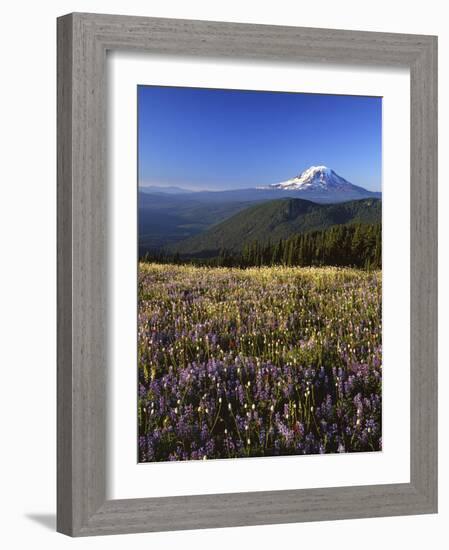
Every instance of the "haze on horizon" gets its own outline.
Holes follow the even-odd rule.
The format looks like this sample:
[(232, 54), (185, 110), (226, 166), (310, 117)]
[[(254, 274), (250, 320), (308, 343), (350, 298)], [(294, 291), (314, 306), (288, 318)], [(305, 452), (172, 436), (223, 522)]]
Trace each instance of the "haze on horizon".
[(212, 190), (241, 189), (272, 184), (290, 179), (312, 165), (326, 165), (350, 182), (371, 191), (381, 191), (381, 171), (382, 99), (378, 97), (228, 90), (150, 86), (138, 86), (138, 186), (175, 186), (190, 190)]

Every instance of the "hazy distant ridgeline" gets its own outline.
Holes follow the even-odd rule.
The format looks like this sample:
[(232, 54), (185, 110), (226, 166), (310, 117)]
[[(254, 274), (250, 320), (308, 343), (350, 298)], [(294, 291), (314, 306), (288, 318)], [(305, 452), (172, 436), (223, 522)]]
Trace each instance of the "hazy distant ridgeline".
[(224, 220), (255, 203), (242, 201), (204, 202), (196, 197), (196, 193), (175, 195), (171, 194), (154, 194), (146, 192), (139, 192), (138, 217), (139, 245), (140, 255), (182, 240), (205, 231), (211, 226)]

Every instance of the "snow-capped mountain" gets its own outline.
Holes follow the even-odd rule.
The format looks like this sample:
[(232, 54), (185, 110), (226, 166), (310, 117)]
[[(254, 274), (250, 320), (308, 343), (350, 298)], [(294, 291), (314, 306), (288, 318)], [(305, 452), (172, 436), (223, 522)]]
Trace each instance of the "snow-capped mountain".
[(372, 197), (380, 197), (380, 193), (371, 192), (359, 186), (353, 184), (337, 174), (334, 170), (325, 166), (311, 166), (296, 177), (290, 179), (283, 182), (272, 184), (264, 188), (265, 189), (294, 192), (296, 196), (313, 199), (320, 198), (329, 201), (338, 201)]
[(268, 187), (273, 189), (296, 190), (300, 190), (313, 189), (318, 190), (329, 189), (350, 190), (348, 189), (358, 188), (337, 174), (331, 169), (325, 166), (311, 166), (299, 175), (286, 181), (279, 183), (272, 184)]

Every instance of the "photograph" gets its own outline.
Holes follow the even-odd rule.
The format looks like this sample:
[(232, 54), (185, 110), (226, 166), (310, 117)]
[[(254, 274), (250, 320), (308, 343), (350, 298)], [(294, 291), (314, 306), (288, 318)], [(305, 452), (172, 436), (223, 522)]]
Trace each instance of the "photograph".
[(137, 85), (138, 286), (137, 295), (137, 368), (137, 397), (138, 463), (382, 451), (382, 98), (371, 96)]

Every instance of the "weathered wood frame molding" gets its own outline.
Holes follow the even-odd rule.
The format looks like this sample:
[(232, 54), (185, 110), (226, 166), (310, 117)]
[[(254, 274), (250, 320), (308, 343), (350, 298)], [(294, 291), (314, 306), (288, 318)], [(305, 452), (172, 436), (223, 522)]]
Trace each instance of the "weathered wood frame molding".
[[(75, 536), (266, 524), (431, 513), (437, 512), (437, 37), (429, 36), (302, 28), (75, 13), (58, 18), (58, 487), (57, 530)], [(401, 66), (410, 68), (411, 78), (411, 482), (400, 484), (120, 500), (106, 500), (106, 419), (105, 386), (107, 370), (107, 238), (106, 125), (106, 53), (110, 49), (179, 55)]]

